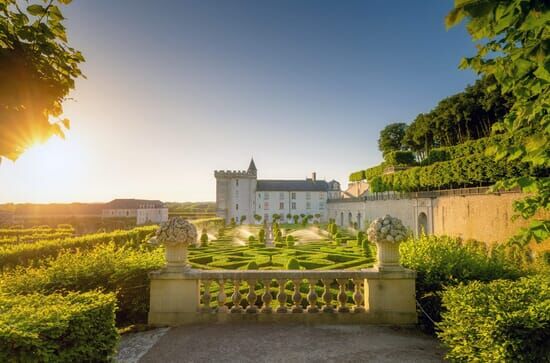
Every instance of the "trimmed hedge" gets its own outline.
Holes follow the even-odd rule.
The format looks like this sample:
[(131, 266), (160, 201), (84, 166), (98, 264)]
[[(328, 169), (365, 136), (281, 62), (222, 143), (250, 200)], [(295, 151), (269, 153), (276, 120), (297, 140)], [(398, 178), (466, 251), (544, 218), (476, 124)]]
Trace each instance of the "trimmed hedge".
[[(464, 243), (459, 239), (446, 236), (423, 236), (417, 239), (412, 239), (400, 245), (401, 261), (402, 265), (417, 272), (416, 285), (416, 296), (425, 311), (436, 321), (441, 321), (441, 291), (448, 286), (455, 286), (462, 282), (467, 282), (475, 280), (482, 281), (490, 281), (503, 278), (514, 279), (521, 277), (524, 273), (519, 266), (505, 256), (497, 256), (493, 254), (488, 254), (486, 249), (480, 247), (479, 243), (470, 242)], [(426, 330), (431, 332), (434, 328), (433, 324), (423, 314), (419, 314), (419, 321)]]
[(69, 238), (57, 240), (51, 240), (39, 241), (32, 243), (23, 243), (4, 246), (0, 244), (0, 269), (4, 269), (7, 267), (13, 267), (19, 265), (28, 265), (37, 260), (55, 256), (64, 250), (89, 249), (93, 248), (97, 245), (107, 243), (112, 241), (118, 245), (132, 245), (136, 247), (141, 246), (147, 237), (155, 232), (158, 227), (156, 226), (138, 227), (128, 231), (116, 231), (109, 233), (101, 233), (91, 234), (79, 237)]
[(443, 294), (443, 305), (447, 311), (443, 313), (443, 321), (438, 325), (441, 330), (438, 336), (449, 349), (446, 357), (452, 361), (507, 362), (550, 362), (550, 275), (538, 275), (517, 281), (500, 280), (487, 283), (476, 282), (447, 289)]
[(25, 295), (37, 292), (45, 294), (67, 291), (75, 291), (82, 292), (100, 289), (104, 291), (115, 293), (118, 301), (117, 322), (121, 326), (136, 323), (142, 323), (146, 322), (149, 300), (149, 283), (148, 272), (161, 268), (164, 264), (163, 249), (158, 249), (148, 253), (129, 249), (118, 249), (111, 243), (89, 251), (83, 252), (79, 251), (73, 254), (62, 254), (56, 259), (51, 261), (49, 265), (38, 268), (29, 267), (25, 268), (20, 267), (12, 271), (3, 274), (0, 283), (0, 292), (15, 295)]
[(495, 161), (493, 157), (488, 157), (481, 154), (477, 154), (438, 163), (423, 167), (413, 167), (409, 169), (376, 177), (371, 182), (372, 192), (399, 191), (415, 191), (483, 186), (490, 185), (497, 180), (522, 176), (534, 176), (547, 174), (549, 170), (533, 170), (526, 164), (518, 162)]
[(402, 165), (412, 165), (416, 163), (416, 159), (412, 151), (393, 151), (388, 153), (384, 157), (387, 165), (397, 166)]
[(23, 296), (14, 296), (0, 295), (0, 362), (110, 362), (116, 351), (116, 346), (119, 338), (114, 322), (116, 299), (113, 294), (105, 294), (97, 292), (88, 292), (81, 294), (76, 293), (43, 295), (35, 294)]

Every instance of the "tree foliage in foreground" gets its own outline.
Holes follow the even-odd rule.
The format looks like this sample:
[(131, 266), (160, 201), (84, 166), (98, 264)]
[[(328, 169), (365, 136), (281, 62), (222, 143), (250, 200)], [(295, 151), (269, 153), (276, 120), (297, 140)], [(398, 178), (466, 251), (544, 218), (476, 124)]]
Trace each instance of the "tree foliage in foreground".
[[(550, 116), (548, 111), (550, 107), (550, 2), (537, 0), (455, 0), (455, 6), (446, 19), (447, 28), (454, 26), (465, 20), (467, 29), (473, 41), (477, 42), (477, 54), (461, 61), (461, 68), (470, 68), (482, 75), (495, 78), (503, 93), (511, 93), (513, 97), (510, 111), (503, 120), (498, 122), (493, 126), (492, 131), (511, 138), (520, 130), (525, 130), (530, 134), (523, 142), (510, 144), (505, 142), (496, 144), (487, 151), (497, 160), (521, 161), (536, 167), (550, 167)], [(550, 210), (550, 181), (548, 177), (523, 176), (500, 181), (495, 187), (504, 188), (521, 187), (524, 192), (532, 194), (528, 197), (515, 203), (514, 208), (523, 218), (532, 218), (540, 210)], [(542, 241), (550, 237), (550, 220), (536, 219), (515, 239), (525, 243), (531, 240)]]
[(85, 60), (81, 53), (68, 45), (66, 30), (63, 24), (64, 18), (58, 5), (68, 4), (71, 0), (39, 1), (32, 3), (13, 0), (0, 0), (0, 136), (0, 157), (14, 160), (30, 146), (38, 142), (43, 142), (55, 134), (64, 138), (64, 130), (69, 128), (69, 119), (59, 119), (63, 112), (62, 104), (75, 83), (75, 79), (83, 75), (78, 65)]

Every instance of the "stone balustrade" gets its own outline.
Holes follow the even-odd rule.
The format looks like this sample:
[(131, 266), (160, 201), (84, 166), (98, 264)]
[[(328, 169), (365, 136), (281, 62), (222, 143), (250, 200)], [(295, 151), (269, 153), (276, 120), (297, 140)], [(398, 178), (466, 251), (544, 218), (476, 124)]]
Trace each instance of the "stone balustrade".
[[(153, 325), (175, 325), (200, 322), (213, 322), (239, 319), (246, 316), (259, 316), (260, 320), (273, 322), (293, 320), (300, 321), (305, 318), (308, 322), (327, 322), (348, 323), (359, 322), (385, 324), (416, 324), (415, 289), (415, 272), (407, 269), (386, 271), (376, 268), (353, 271), (349, 270), (329, 270), (325, 271), (303, 270), (182, 270), (178, 272), (173, 270), (157, 271), (151, 273), (151, 294), (149, 323)], [(332, 316), (328, 319), (321, 319), (322, 316)]]

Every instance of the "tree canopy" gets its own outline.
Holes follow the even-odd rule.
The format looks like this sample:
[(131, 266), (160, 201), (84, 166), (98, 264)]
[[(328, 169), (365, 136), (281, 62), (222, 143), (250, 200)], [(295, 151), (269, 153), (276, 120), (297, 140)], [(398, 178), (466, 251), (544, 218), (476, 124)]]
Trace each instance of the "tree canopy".
[(380, 151), (384, 154), (393, 151), (399, 151), (403, 149), (403, 140), (407, 126), (405, 123), (390, 123), (385, 128), (380, 131), (380, 136), (378, 140), (378, 146)]
[(81, 53), (68, 45), (66, 30), (63, 24), (64, 18), (58, 5), (69, 4), (70, 0), (37, 1), (33, 4), (16, 0), (0, 0), (0, 136), (0, 159), (5, 158), (14, 160), (30, 146), (38, 142), (42, 142), (54, 135), (64, 137), (64, 130), (69, 128), (69, 120), (60, 118), (63, 112), (62, 103), (75, 84), (75, 79), (83, 75), (78, 65), (85, 60)]

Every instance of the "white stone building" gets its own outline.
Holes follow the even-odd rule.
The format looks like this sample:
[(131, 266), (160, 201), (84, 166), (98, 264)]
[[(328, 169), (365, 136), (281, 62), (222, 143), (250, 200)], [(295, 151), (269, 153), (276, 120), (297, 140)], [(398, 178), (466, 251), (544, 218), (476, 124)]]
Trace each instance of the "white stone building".
[(246, 223), (255, 223), (254, 215), (262, 216), (262, 221), (272, 222), (274, 214), (281, 215), (281, 221), (291, 221), (293, 215), (319, 215), (322, 222), (327, 221), (327, 203), (329, 199), (335, 199), (340, 197), (340, 184), (336, 181), (317, 180), (314, 172), (311, 178), (301, 180), (257, 180), (257, 169), (252, 158), (247, 171), (227, 171), (219, 170), (215, 171), (216, 185), (216, 212), (218, 216), (224, 218), (228, 222), (233, 219), (238, 222), (243, 218)]
[(160, 200), (123, 199), (114, 199), (112, 202), (106, 203), (102, 211), (102, 218), (136, 218), (136, 224), (138, 225), (150, 223), (161, 223), (168, 220), (168, 209)]

